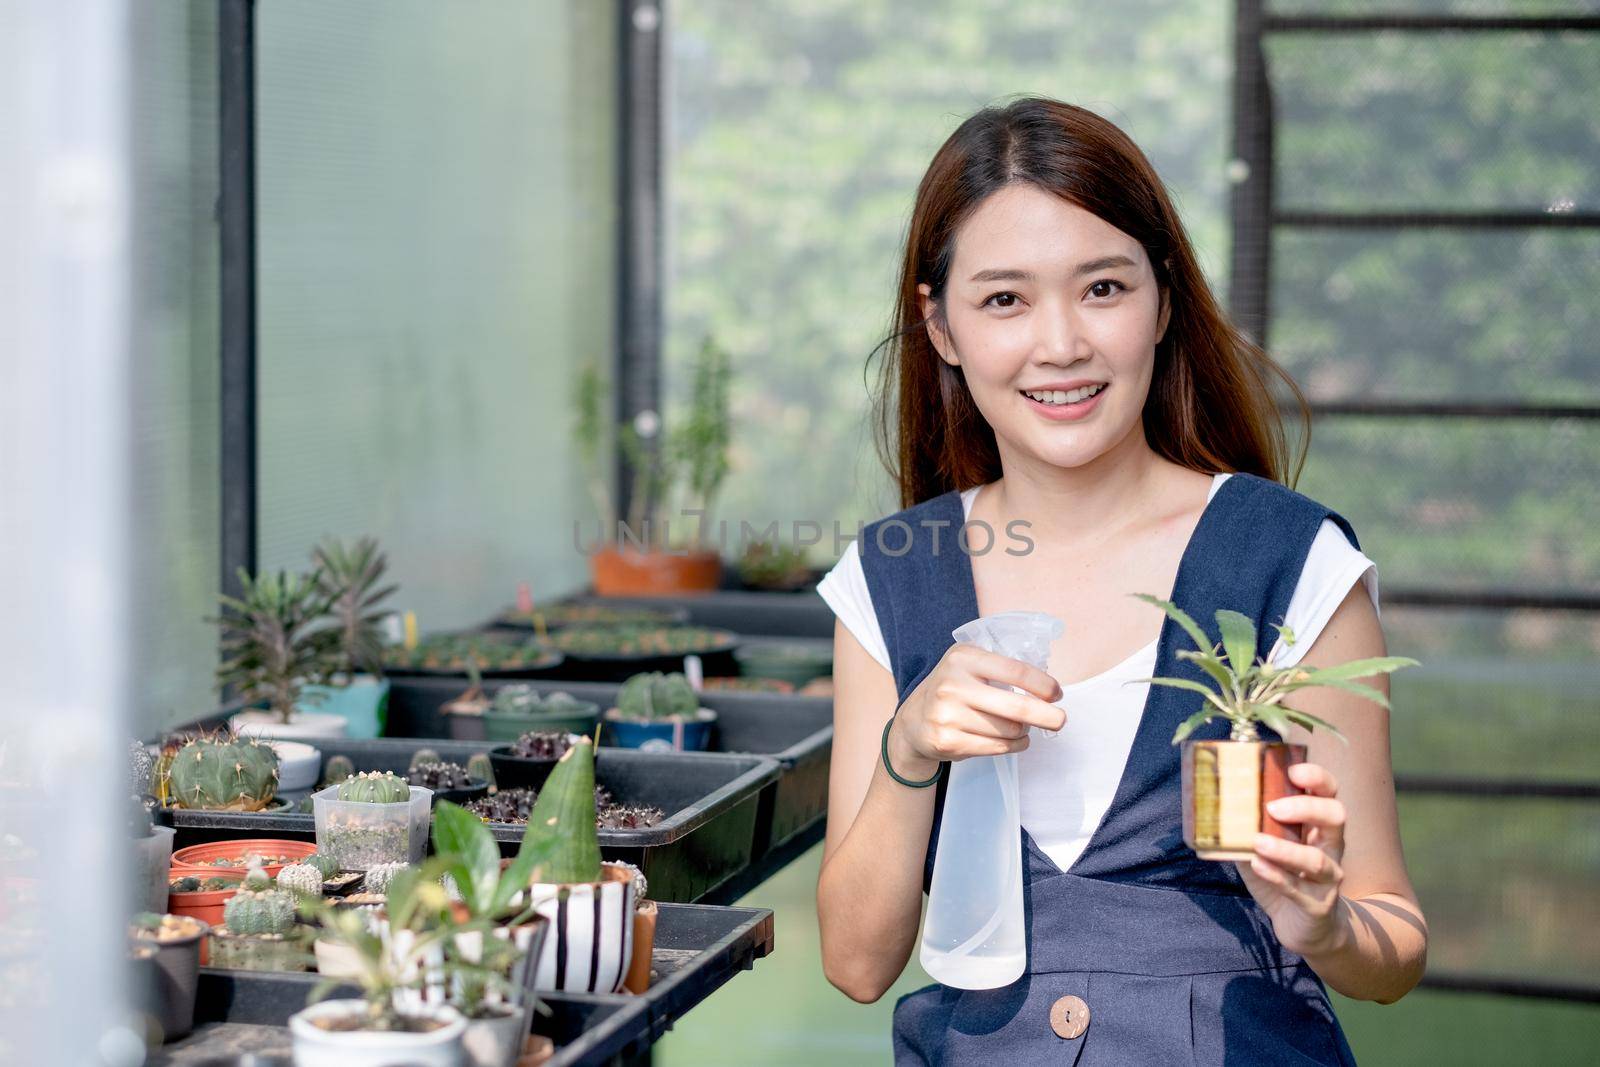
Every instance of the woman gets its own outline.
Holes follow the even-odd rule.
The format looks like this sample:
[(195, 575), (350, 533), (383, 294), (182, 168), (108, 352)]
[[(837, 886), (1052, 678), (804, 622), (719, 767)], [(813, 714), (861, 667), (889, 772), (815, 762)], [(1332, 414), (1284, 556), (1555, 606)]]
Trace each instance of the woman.
[[(1047, 99), (1025, 99), (969, 117), (937, 152), (917, 192), (879, 401), (881, 440), (905, 510), (866, 526), (819, 589), (835, 611), (835, 728), (827, 834), (817, 899), (826, 976), (854, 1000), (874, 1002), (897, 980), (917, 942), (921, 896), (931, 874), (946, 761), (1019, 752), (1029, 967), (1012, 986), (975, 992), (930, 985), (896, 1004), (893, 1039), (897, 1064), (992, 1061), (1110, 1064), (1353, 1063), (1323, 985), (1355, 998), (1393, 1003), (1418, 982), (1426, 953), (1426, 926), (1403, 864), (1384, 711), (1341, 690), (1306, 690), (1296, 706), (1340, 727), (1349, 745), (1321, 733), (1288, 738), (1310, 746), (1289, 777), (1305, 794), (1275, 802), (1272, 815), (1301, 829), (1303, 844), (1261, 837), (1249, 862), (1201, 862), (1181, 841), (1176, 725), (1193, 711), (1194, 695), (1137, 680), (1174, 672), (1187, 638), (1133, 592), (1163, 595), (1202, 621), (1224, 606), (1254, 616), (1273, 663), (1319, 665), (1384, 654), (1374, 569), (1344, 518), (1288, 488), (1290, 452), (1268, 381), (1279, 378), (1307, 410), (1289, 377), (1227, 321), (1207, 287), (1180, 222), (1148, 160), (1116, 126), (1086, 110)], [(1045, 671), (953, 640), (949, 631), (972, 618), (1013, 609), (1048, 611), (1066, 623)], [(1281, 620), (1300, 638), (1267, 647)]]

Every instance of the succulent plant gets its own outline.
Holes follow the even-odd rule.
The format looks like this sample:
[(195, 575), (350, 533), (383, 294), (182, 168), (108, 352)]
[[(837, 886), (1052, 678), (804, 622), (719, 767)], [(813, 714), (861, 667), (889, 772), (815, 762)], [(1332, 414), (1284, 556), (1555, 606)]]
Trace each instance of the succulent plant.
[(747, 585), (770, 590), (790, 590), (799, 588), (807, 583), (811, 577), (806, 550), (799, 546), (788, 546), (775, 540), (753, 542), (746, 546), (738, 562), (738, 570), (741, 578)]
[[(1239, 612), (1223, 609), (1214, 613), (1222, 643), (1213, 643), (1195, 621), (1176, 605), (1147, 594), (1131, 594), (1137, 598), (1159, 608), (1187, 633), (1197, 648), (1177, 651), (1177, 659), (1194, 663), (1216, 683), (1215, 689), (1188, 678), (1149, 677), (1140, 681), (1198, 692), (1204, 698), (1200, 709), (1178, 726), (1171, 743), (1178, 744), (1211, 719), (1222, 717), (1230, 723), (1230, 740), (1258, 741), (1257, 724), (1263, 724), (1283, 736), (1291, 725), (1323, 730), (1343, 739), (1341, 732), (1320, 718), (1282, 704), (1291, 693), (1307, 688), (1328, 687), (1355, 693), (1387, 709), (1390, 704), (1382, 692), (1357, 680), (1419, 664), (1409, 657), (1376, 657), (1313, 669), (1296, 666), (1277, 668), (1256, 659), (1257, 633), (1254, 621)], [(1292, 646), (1296, 638), (1288, 626), (1275, 626), (1286, 646)]]
[(194, 876), (185, 876), (174, 880), (169, 883), (169, 892), (177, 893), (188, 892), (197, 892), (201, 890), (201, 880)]
[(324, 877), (319, 867), (309, 863), (296, 863), (281, 868), (277, 877), (277, 884), (281, 889), (294, 893), (311, 896), (321, 896)]
[(527, 683), (512, 683), (501, 687), (496, 693), (491, 708), (491, 714), (518, 715), (526, 716), (548, 713), (563, 713), (591, 706), (591, 702), (583, 701), (564, 691), (557, 691), (543, 696)]
[(220, 625), (222, 660), (215, 674), (219, 685), (233, 688), (237, 696), (252, 702), (265, 701), (282, 722), (289, 722), (306, 684), (325, 681), (338, 664), (339, 633), (319, 623), (329, 607), (329, 598), (320, 588), (318, 575), (291, 575), (283, 571), (252, 577), (242, 567), (238, 573), (241, 590), (240, 597), (222, 596), (222, 614), (210, 620)]
[(408, 776), (410, 784), (424, 787), (437, 791), (443, 789), (466, 789), (470, 784), (468, 772), (458, 764), (451, 762), (432, 762), (421, 764), (413, 764)]
[(489, 822), (518, 823), (526, 821), (536, 799), (536, 791), (522, 786), (498, 791), (492, 795), (472, 801), (465, 806), (476, 815)]
[(613, 830), (631, 830), (647, 828), (656, 825), (666, 816), (660, 808), (640, 805), (611, 805), (599, 810), (597, 814), (597, 824), (599, 828)]
[(417, 749), (412, 757), (408, 766), (408, 772), (417, 768), (422, 765), (442, 762), (438, 751), (427, 747)]
[(539, 794), (529, 815), (525, 836), (538, 843), (549, 843), (550, 848), (536, 880), (558, 884), (593, 883), (601, 876), (595, 809), (594, 746), (588, 737), (579, 737), (560, 758)]
[(381, 675), (385, 649), (382, 621), (386, 613), (378, 606), (395, 591), (396, 585), (379, 586), (387, 566), (386, 557), (373, 537), (361, 537), (351, 548), (331, 538), (312, 551), (319, 589), (328, 601), (327, 609), (334, 619), (338, 641), (336, 670), (348, 674), (362, 672)]
[(271, 877), (266, 872), (259, 856), (253, 854), (248, 857), (248, 868), (242, 883), (242, 888), (247, 891), (261, 892), (271, 889), (273, 884)]
[(295, 899), (290, 893), (272, 889), (257, 891), (244, 889), (226, 901), (224, 907), (224, 923), (231, 934), (250, 936), (288, 934), (294, 929), (297, 911)]
[(698, 696), (682, 673), (645, 672), (633, 675), (624, 682), (618, 694), (617, 708), (622, 718), (638, 721), (656, 721), (678, 717), (692, 717), (699, 706)]
[(192, 809), (258, 811), (267, 806), (274, 797), (278, 779), (278, 756), (272, 747), (254, 738), (243, 739), (234, 735), (222, 734), (189, 741), (173, 758), (168, 772), (173, 801), (180, 807)]
[(557, 731), (528, 731), (512, 744), (510, 754), (517, 757), (543, 760), (554, 759), (560, 756), (571, 747), (575, 735)]
[(546, 664), (551, 659), (549, 649), (538, 641), (480, 633), (431, 635), (411, 649), (393, 645), (385, 650), (385, 663), (392, 669), (446, 673), (464, 673), (475, 667), (480, 671), (531, 669)]
[(492, 762), (487, 753), (475, 753), (470, 757), (466, 766), (467, 775), (471, 778), (479, 780), (487, 783), (491, 792), (495, 791), (496, 785)]
[(366, 872), (363, 882), (363, 887), (366, 892), (377, 894), (386, 894), (395, 875), (408, 868), (408, 864), (397, 862), (391, 862), (375, 865)]
[(549, 643), (558, 650), (569, 655), (595, 657), (618, 656), (668, 655), (676, 656), (726, 648), (736, 642), (736, 636), (729, 631), (695, 626), (633, 626), (581, 627), (562, 630), (550, 636)]
[(326, 761), (323, 778), (324, 785), (337, 785), (355, 774), (355, 768), (351, 759), (343, 755), (336, 755), (331, 757)]
[(602, 867), (628, 871), (631, 876), (635, 891), (634, 895), (636, 908), (647, 899), (648, 881), (642, 870), (637, 866), (626, 861), (614, 860), (602, 862)]
[(337, 788), (337, 799), (341, 801), (364, 803), (397, 803), (406, 801), (410, 795), (410, 786), (406, 781), (390, 772), (361, 772), (339, 784)]
[(332, 878), (340, 873), (340, 868), (336, 859), (329, 854), (319, 851), (307, 856), (302, 862), (316, 868), (324, 881)]

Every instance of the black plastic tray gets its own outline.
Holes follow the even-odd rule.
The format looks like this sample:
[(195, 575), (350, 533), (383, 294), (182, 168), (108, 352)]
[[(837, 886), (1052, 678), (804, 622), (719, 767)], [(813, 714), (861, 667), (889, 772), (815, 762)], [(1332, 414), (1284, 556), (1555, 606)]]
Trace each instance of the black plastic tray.
[[(695, 902), (746, 868), (754, 857), (762, 794), (781, 775), (781, 764), (768, 757), (714, 753), (662, 754), (603, 747), (596, 754), (596, 781), (610, 790), (620, 802), (656, 806), (669, 814), (662, 822), (648, 829), (599, 831), (604, 858), (625, 860), (639, 866), (648, 878), (651, 898), (672, 902)], [(242, 813), (174, 809), (162, 812), (162, 821), (178, 830), (174, 847), (244, 836), (315, 839), (314, 818), (310, 813)], [(417, 748), (432, 748), (444, 759), (465, 764), (471, 754), (491, 747), (484, 743), (425, 738), (386, 738), (373, 740), (321, 739), (315, 742), (325, 758), (347, 755), (359, 770), (389, 770), (403, 774)], [(490, 824), (504, 854), (513, 855), (524, 830), (521, 825)]]
[[(702, 703), (719, 714), (711, 745), (714, 752), (772, 757), (782, 765), (782, 774), (763, 791), (753, 856), (757, 860), (825, 820), (833, 729), (831, 698), (712, 690), (702, 694)], [(440, 715), (440, 708), (464, 689), (460, 682), (417, 678), (395, 679), (391, 683), (387, 727), (390, 736), (438, 737), (450, 733), (450, 716)], [(539, 694), (563, 691), (606, 708), (615, 704), (619, 686), (609, 683), (540, 681), (526, 682)], [(491, 695), (504, 683), (486, 682), (483, 689)], [(601, 747), (602, 757), (613, 749)], [(471, 742), (488, 748), (490, 742)]]
[(587, 591), (562, 599), (575, 602), (598, 601), (619, 606), (666, 606), (687, 608), (690, 624), (728, 629), (746, 635), (791, 636), (833, 638), (835, 615), (813, 586), (794, 592), (719, 590), (702, 594), (656, 597), (598, 597)]
[[(551, 1013), (534, 1015), (533, 1032), (551, 1037), (557, 1046), (549, 1067), (602, 1064), (642, 1053), (679, 1019), (736, 974), (773, 952), (773, 914), (768, 910), (664, 904), (659, 909), (650, 989), (643, 995), (542, 994), (540, 999)], [(202, 1063), (208, 1058), (245, 1052), (288, 1057), (292, 1046), (286, 1019), (303, 1007), (319, 975), (201, 968), (194, 1034), (164, 1047), (149, 1063), (175, 1066)], [(331, 996), (357, 996), (353, 987), (340, 987)]]

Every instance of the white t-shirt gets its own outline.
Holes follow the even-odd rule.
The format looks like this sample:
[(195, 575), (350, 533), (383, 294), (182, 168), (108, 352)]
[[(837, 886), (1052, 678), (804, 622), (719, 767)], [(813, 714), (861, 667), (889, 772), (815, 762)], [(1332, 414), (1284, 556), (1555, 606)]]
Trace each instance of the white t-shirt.
[[(1053, 737), (1035, 730), (1029, 747), (1018, 755), (1022, 823), (1041, 849), (1064, 871), (1081, 855), (1110, 804), (1125, 767), (1150, 686), (1146, 683), (1124, 684), (1130, 679), (1151, 677), (1155, 671), (1159, 640), (1154, 640), (1117, 665), (1097, 675), (1063, 687), (1063, 697), (1056, 703), (1070, 714), (1066, 727)], [(1294, 664), (1309, 649), (1355, 582), (1362, 579), (1376, 610), (1378, 606), (1377, 565), (1351, 544), (1332, 519), (1325, 519), (1313, 542), (1284, 620), (1297, 639), (1291, 648), (1278, 641), (1269, 654), (1269, 662), (1279, 666)], [(817, 587), (820, 595), (860, 643), (892, 675), (892, 667), (867, 586), (857, 544), (853, 539)], [(964, 512), (968, 516), (978, 487), (960, 493)], [(1210, 491), (1212, 497), (1229, 473), (1215, 475)]]

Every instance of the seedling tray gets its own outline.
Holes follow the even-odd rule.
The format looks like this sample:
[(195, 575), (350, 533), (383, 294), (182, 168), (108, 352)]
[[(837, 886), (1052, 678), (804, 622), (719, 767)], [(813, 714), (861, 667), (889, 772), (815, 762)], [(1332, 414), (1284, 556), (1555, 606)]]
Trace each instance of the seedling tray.
[[(712, 691), (702, 694), (702, 704), (717, 711), (718, 719), (712, 738), (712, 752), (770, 757), (780, 762), (782, 774), (763, 791), (754, 855), (757, 860), (825, 820), (833, 729), (831, 699), (790, 695)], [(390, 735), (439, 736), (449, 734), (451, 716), (440, 715), (440, 708), (464, 689), (461, 683), (431, 679), (408, 678), (392, 680), (388, 724)], [(540, 695), (561, 690), (605, 708), (614, 706), (620, 686), (612, 683), (538, 681), (527, 682)], [(485, 682), (485, 691), (492, 695), (502, 683)], [(469, 742), (486, 749), (490, 742)], [(602, 746), (602, 756), (615, 750)]]
[(597, 602), (619, 606), (645, 606), (682, 607), (688, 610), (690, 624), (727, 629), (745, 635), (787, 636), (833, 638), (835, 615), (812, 585), (802, 590), (791, 592), (720, 590), (694, 595), (656, 597), (599, 597), (587, 592), (564, 598), (564, 602)]
[[(557, 1049), (549, 1067), (601, 1064), (641, 1054), (684, 1015), (738, 973), (771, 953), (774, 946), (772, 913), (768, 910), (663, 904), (659, 908), (650, 988), (642, 995), (540, 994), (550, 1014), (535, 1013), (532, 1030), (554, 1040)], [(293, 1045), (287, 1026), (288, 1017), (302, 1008), (319, 975), (201, 968), (193, 1034), (166, 1046), (149, 1062), (160, 1067), (201, 1064), (212, 1058), (248, 1053), (289, 1059)], [(353, 987), (338, 987), (330, 996), (341, 998), (359, 995)]]
[[(602, 747), (596, 757), (596, 779), (621, 803), (658, 807), (668, 816), (654, 827), (634, 830), (600, 830), (599, 839), (605, 858), (625, 860), (640, 866), (649, 881), (651, 898), (671, 902), (695, 902), (744, 870), (754, 858), (762, 793), (778, 779), (783, 767), (774, 759), (753, 755), (652, 753)], [(215, 812), (176, 809), (163, 812), (163, 821), (177, 829), (176, 846), (240, 836), (315, 839), (311, 814)], [(487, 750), (487, 743), (432, 739), (386, 738), (372, 740), (322, 739), (317, 742), (325, 760), (337, 754), (349, 757), (358, 770), (388, 770), (403, 774), (417, 748), (431, 747), (444, 759), (464, 764), (473, 753)], [(524, 831), (522, 825), (490, 824), (504, 855), (513, 855)]]

